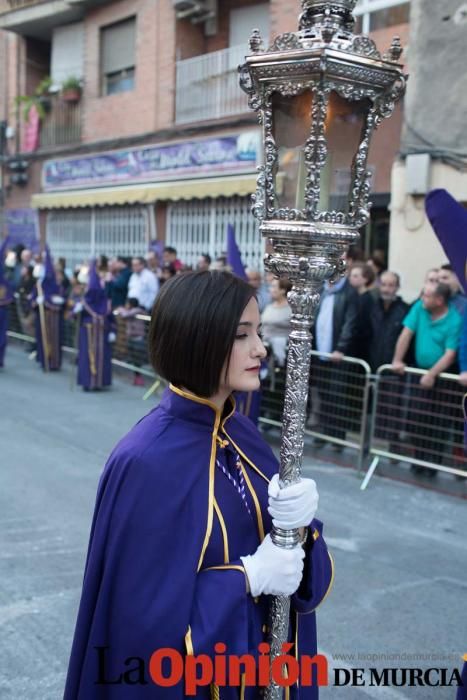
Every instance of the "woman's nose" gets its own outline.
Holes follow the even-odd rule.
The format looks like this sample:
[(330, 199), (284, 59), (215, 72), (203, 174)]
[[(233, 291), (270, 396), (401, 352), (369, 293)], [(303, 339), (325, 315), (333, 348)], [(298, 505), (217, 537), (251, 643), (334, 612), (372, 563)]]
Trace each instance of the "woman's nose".
[(253, 349), (254, 351), (254, 356), (259, 358), (262, 359), (266, 357), (267, 353), (266, 349), (261, 339), (259, 337)]

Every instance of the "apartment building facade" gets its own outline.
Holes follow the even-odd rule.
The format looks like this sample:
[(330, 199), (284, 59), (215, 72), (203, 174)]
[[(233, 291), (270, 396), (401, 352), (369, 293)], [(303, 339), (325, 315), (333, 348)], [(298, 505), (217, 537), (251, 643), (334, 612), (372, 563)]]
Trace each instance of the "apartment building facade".
[[(175, 246), (182, 261), (192, 265), (203, 251), (215, 256), (224, 252), (227, 223), (233, 223), (246, 265), (260, 267), (264, 248), (249, 208), (261, 155), (261, 131), (238, 85), (237, 67), (247, 52), (251, 28), (258, 27), (265, 38), (296, 29), (300, 0), (66, 0), (0, 0), (0, 116), (3, 121), (3, 185), (5, 226), (16, 241), (47, 240), (55, 255), (66, 257), (69, 268), (92, 255), (143, 254), (154, 240)], [(376, 133), (368, 163), (374, 172), (372, 221), (363, 236), (367, 250), (387, 247), (391, 168), (399, 149), (403, 106)], [(410, 4), (405, 0), (360, 0), (356, 11), (358, 27), (371, 34), (379, 46), (386, 49), (395, 33), (407, 44)]]

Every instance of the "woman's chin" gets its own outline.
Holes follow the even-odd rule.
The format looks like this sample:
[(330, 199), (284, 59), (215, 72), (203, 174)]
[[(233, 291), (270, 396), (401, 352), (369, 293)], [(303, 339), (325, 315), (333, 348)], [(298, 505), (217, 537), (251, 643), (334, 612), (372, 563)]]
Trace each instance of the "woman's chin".
[(260, 381), (258, 376), (254, 376), (250, 378), (243, 379), (237, 383), (233, 389), (233, 391), (244, 392), (250, 392), (258, 390), (260, 387)]

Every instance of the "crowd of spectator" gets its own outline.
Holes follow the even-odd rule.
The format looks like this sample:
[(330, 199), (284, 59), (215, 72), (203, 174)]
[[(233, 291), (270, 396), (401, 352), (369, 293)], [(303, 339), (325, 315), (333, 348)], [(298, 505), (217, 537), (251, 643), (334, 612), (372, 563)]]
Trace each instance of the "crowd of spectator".
[[(334, 283), (324, 283), (313, 331), (314, 348), (327, 365), (328, 379), (332, 374), (332, 363), (340, 363), (345, 356), (365, 360), (374, 374), (382, 365), (390, 365), (394, 374), (403, 374), (407, 365), (425, 370), (424, 374), (416, 379), (418, 390), (424, 391), (425, 406), (437, 399), (433, 392), (437, 378), (443, 372), (457, 373), (461, 386), (467, 386), (467, 298), (450, 264), (427, 270), (424, 284), (417, 299), (402, 299), (399, 293), (401, 282), (398, 272), (386, 269), (384, 257), (378, 250), (367, 259), (360, 250), (353, 248), (347, 252), (347, 273)], [(150, 312), (161, 285), (173, 276), (192, 269), (179, 260), (175, 249), (167, 245), (160, 256), (152, 249), (143, 257), (128, 258), (121, 256), (109, 259), (102, 255), (98, 258), (97, 268), (114, 313), (127, 321), (128, 360), (138, 367), (144, 354), (145, 328), (139, 317)], [(286, 298), (291, 286), (287, 278), (277, 279), (251, 268), (247, 273), (249, 282), (256, 290), (262, 318), (264, 339), (277, 366), (284, 368), (292, 313)], [(25, 248), (8, 253), (6, 261), (6, 269), (15, 288), (25, 330), (32, 336), (32, 320), (27, 303), (36, 281), (41, 275), (41, 259)], [(56, 273), (69, 315), (85, 292), (86, 270), (82, 265), (67, 275), (65, 259), (56, 260)], [(197, 270), (228, 269), (225, 254), (214, 261), (205, 253), (200, 255), (196, 265)], [(322, 406), (332, 412), (330, 392), (317, 381), (317, 388)], [(328, 429), (334, 437), (343, 438), (342, 430), (328, 425)]]

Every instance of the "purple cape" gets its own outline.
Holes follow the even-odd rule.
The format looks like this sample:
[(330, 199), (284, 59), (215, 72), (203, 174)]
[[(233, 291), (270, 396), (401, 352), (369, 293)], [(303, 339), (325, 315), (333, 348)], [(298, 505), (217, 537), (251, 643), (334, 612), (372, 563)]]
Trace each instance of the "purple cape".
[[(185, 697), (183, 680), (175, 686), (162, 689), (151, 681), (147, 669), (153, 651), (170, 647), (184, 656), (189, 653), (214, 655), (214, 644), (221, 641), (227, 645), (227, 654), (257, 653), (258, 644), (265, 639), (263, 628), (268, 618), (269, 596), (254, 599), (246, 593), (245, 576), (240, 556), (255, 552), (264, 534), (272, 528), (267, 508), (267, 483), (279, 467), (274, 455), (250, 421), (232, 410), (224, 417), (207, 401), (190, 397), (174, 387), (165, 391), (161, 403), (137, 424), (115, 448), (106, 465), (100, 481), (91, 531), (81, 600), (70, 661), (64, 700), (140, 700), (144, 698), (179, 700)], [(322, 536), (322, 523), (312, 521), (302, 584), (292, 601), (289, 638), (296, 642), (294, 649), (299, 654), (316, 654), (315, 608), (323, 601), (332, 583), (333, 565)], [(241, 455), (252, 515), (244, 506), (241, 495), (215, 464), (218, 436)], [(291, 687), (290, 699), (317, 700), (317, 687)], [(238, 688), (221, 688), (222, 700), (239, 700)], [(145, 685), (141, 678), (135, 658), (125, 663), (130, 656), (145, 659)], [(245, 688), (244, 700), (257, 699), (258, 691), (254, 688)], [(211, 698), (209, 687), (200, 688), (195, 698)], [(118, 683), (125, 672), (134, 685)], [(98, 680), (115, 683), (99, 686)], [(97, 647), (106, 648), (99, 657)]]
[(467, 292), (466, 269), (467, 253), (467, 210), (460, 204), (444, 189), (435, 189), (428, 194), (425, 205), (428, 218), (466, 294)]

